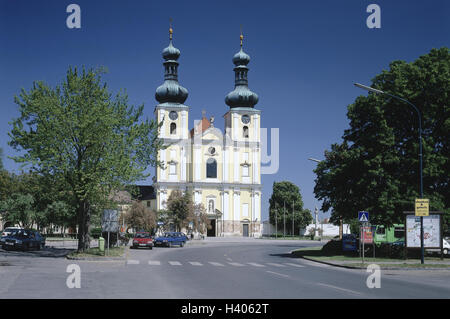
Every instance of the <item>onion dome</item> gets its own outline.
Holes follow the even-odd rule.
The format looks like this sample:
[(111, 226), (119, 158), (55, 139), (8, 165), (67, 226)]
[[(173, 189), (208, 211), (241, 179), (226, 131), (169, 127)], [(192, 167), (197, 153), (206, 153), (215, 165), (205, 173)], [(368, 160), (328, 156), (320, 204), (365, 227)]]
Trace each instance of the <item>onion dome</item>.
[(186, 100), (188, 96), (188, 90), (180, 85), (178, 82), (178, 76), (177, 71), (179, 63), (177, 61), (180, 55), (180, 50), (174, 47), (172, 43), (172, 35), (173, 31), (171, 27), (169, 30), (170, 38), (169, 46), (163, 50), (162, 55), (165, 61), (163, 63), (165, 70), (164, 83), (156, 89), (155, 98), (160, 103), (170, 103), (183, 104)]
[(250, 61), (250, 56), (243, 51), (241, 46), (241, 48), (240, 51), (234, 55), (233, 59), (233, 63), (237, 66), (241, 65), (245, 65), (246, 66)]
[(172, 43), (172, 41), (170, 41), (169, 46), (163, 50), (162, 55), (165, 60), (178, 60), (178, 59), (180, 55), (180, 50), (174, 47)]
[(235, 89), (227, 95), (225, 99), (225, 103), (231, 108), (240, 107), (249, 107), (253, 108), (258, 102), (258, 95), (250, 90), (248, 87), (248, 80), (247, 76), (248, 70), (247, 65), (250, 61), (250, 56), (243, 51), (242, 46), (243, 35), (241, 33), (240, 37), (241, 43), (241, 47), (239, 52), (235, 54), (232, 61), (235, 65), (234, 71), (235, 73)]

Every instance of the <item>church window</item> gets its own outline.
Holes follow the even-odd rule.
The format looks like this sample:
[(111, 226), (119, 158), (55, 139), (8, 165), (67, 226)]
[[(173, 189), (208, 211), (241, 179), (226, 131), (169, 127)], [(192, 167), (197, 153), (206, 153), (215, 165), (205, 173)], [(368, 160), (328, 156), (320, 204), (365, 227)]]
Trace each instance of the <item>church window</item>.
[(243, 136), (244, 138), (248, 138), (249, 136), (249, 130), (247, 126), (244, 126), (243, 129)]
[(247, 165), (243, 165), (245, 166), (242, 166), (243, 177), (249, 177), (249, 166)]
[(217, 163), (215, 159), (211, 158), (210, 157), (207, 161), (206, 166), (206, 177), (209, 178), (217, 178)]
[(170, 163), (169, 170), (169, 174), (172, 175), (176, 175), (176, 164), (174, 163)]
[(176, 134), (176, 123), (171, 123), (170, 126), (170, 134)]

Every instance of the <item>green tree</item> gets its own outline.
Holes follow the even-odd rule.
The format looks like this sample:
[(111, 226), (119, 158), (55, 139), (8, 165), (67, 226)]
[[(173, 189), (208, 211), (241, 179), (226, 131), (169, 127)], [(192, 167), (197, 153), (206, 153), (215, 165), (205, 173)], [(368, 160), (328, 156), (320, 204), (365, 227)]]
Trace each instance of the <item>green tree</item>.
[(193, 204), (193, 209), (189, 210), (190, 214), (188, 217), (188, 222), (191, 223), (192, 221), (192, 229), (194, 232), (198, 232), (204, 234), (207, 230), (212, 228), (211, 224), (211, 220), (208, 217), (208, 215), (204, 206), (202, 203), (198, 203), (200, 204)]
[(0, 203), (0, 211), (3, 211), (2, 216), (3, 219), (12, 223), (13, 224), (17, 224), (25, 228), (31, 228), (35, 220), (36, 216), (36, 212), (33, 205), (34, 203), (34, 199), (32, 195), (28, 194), (15, 193), (9, 198), (1, 202)]
[(76, 210), (78, 229), (78, 250), (83, 251), (89, 248), (90, 240), (89, 229), (93, 212), (108, 204), (108, 195), (113, 191), (148, 176), (146, 170), (151, 165), (160, 165), (155, 156), (162, 143), (157, 138), (159, 125), (153, 121), (146, 120), (142, 121), (143, 105), (136, 108), (128, 105), (127, 94), (119, 93), (113, 99), (106, 85), (101, 80), (101, 71), (70, 68), (62, 84), (53, 89), (41, 81), (35, 82), (29, 93), (23, 89), (15, 101), (19, 107), (20, 117), (13, 120), (10, 145), (24, 154), (13, 159), (18, 163), (30, 164), (32, 170), (63, 184), (62, 190), (71, 190), (67, 193)]
[[(386, 96), (369, 93), (368, 96), (359, 96), (354, 103), (348, 106), (347, 116), (350, 121), (350, 127), (344, 131), (343, 143), (331, 145), (331, 150), (325, 152), (325, 160), (319, 163), (315, 171), (317, 175), (315, 190), (316, 198), (323, 200), (322, 211), (332, 210), (331, 221), (336, 222), (342, 217), (347, 222), (354, 218), (359, 210), (370, 211), (372, 223), (390, 225), (404, 220), (403, 211), (414, 211), (414, 199), (419, 197), (418, 117), (414, 110), (406, 103)], [(450, 54), (448, 48), (435, 49), (413, 62), (395, 61), (391, 63), (389, 68), (374, 78), (371, 86), (397, 96), (407, 99), (418, 107), (422, 114), (423, 140), (423, 167), (424, 197), (430, 199), (431, 210), (446, 211), (446, 228), (450, 222), (450, 117), (449, 95), (450, 91)]]
[(143, 202), (139, 201), (134, 201), (130, 209), (125, 216), (125, 221), (128, 226), (138, 231), (143, 230), (151, 232), (156, 226), (156, 213), (148, 208)]
[(310, 210), (303, 208), (303, 202), (299, 187), (296, 185), (288, 181), (283, 181), (281, 182), (274, 182), (273, 187), (273, 192), (271, 197), (269, 200), (269, 215), (270, 223), (278, 226), (278, 230), (283, 229), (284, 227), (284, 223), (286, 223), (286, 231), (290, 233), (292, 229), (292, 222), (294, 222), (294, 232), (305, 227), (312, 222), (312, 216)]
[(174, 224), (177, 230), (182, 230), (180, 229), (189, 225), (190, 219), (195, 213), (195, 208), (191, 196), (186, 192), (183, 194), (181, 191), (175, 190), (171, 192), (167, 201), (167, 210), (170, 218)]

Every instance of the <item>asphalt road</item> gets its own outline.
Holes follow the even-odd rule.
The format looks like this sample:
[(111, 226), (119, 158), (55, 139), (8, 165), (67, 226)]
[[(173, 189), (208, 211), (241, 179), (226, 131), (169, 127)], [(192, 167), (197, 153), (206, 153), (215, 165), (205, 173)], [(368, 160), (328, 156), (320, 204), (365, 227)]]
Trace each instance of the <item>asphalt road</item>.
[[(41, 254), (0, 252), (0, 298), (179, 298), (183, 299), (212, 298), (239, 299), (300, 298), (450, 298), (450, 272), (433, 270), (381, 271), (381, 288), (367, 288), (366, 279), (370, 274), (364, 270), (353, 270), (324, 265), (292, 257), (289, 252), (297, 248), (317, 245), (317, 242), (246, 239), (218, 239), (195, 241), (183, 247), (127, 250), (126, 260), (114, 261), (78, 261), (68, 260), (62, 257), (45, 257)], [(69, 275), (66, 267), (71, 264), (77, 264), (81, 269), (80, 288), (67, 288), (66, 281)]]

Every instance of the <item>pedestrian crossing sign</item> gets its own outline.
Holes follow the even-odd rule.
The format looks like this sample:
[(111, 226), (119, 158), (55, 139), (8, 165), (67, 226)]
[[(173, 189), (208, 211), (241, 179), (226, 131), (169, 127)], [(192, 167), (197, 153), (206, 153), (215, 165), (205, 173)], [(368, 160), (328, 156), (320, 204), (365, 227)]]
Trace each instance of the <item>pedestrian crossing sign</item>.
[(358, 212), (358, 218), (360, 222), (368, 222), (369, 220), (369, 212), (361, 211), (363, 212)]

